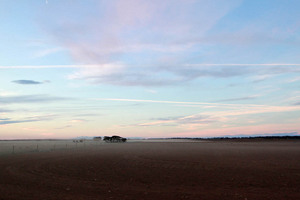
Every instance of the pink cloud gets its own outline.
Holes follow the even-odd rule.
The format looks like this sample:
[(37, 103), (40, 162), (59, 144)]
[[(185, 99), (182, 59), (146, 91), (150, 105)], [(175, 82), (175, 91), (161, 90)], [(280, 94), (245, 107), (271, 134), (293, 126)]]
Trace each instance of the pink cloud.
[(290, 124), (274, 124), (254, 125), (250, 126), (232, 127), (226, 127), (211, 129), (207, 129), (195, 131), (190, 131), (178, 132), (173, 135), (184, 137), (221, 137), (225, 135), (228, 136), (246, 135), (244, 136), (251, 135), (267, 134), (284, 133), (289, 133), (296, 132), (300, 133), (300, 124), (298, 123), (294, 123)]

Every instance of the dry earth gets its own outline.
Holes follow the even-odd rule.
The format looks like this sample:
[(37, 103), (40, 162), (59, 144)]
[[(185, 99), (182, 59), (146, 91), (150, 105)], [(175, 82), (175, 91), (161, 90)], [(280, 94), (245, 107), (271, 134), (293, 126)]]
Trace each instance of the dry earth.
[(187, 140), (178, 142), (130, 142), (126, 143), (91, 145), (84, 148), (58, 149), (46, 152), (30, 152), (0, 155), (0, 200), (23, 199), (53, 200), (102, 199), (192, 199), (239, 199), (246, 200), (273, 199), (300, 199), (300, 141), (239, 142), (229, 141), (205, 142), (191, 142)]

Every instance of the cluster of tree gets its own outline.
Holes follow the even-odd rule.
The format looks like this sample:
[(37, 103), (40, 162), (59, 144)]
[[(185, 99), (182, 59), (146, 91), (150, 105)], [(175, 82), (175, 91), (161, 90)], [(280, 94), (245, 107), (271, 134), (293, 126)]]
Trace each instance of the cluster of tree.
[(109, 137), (111, 136), (104, 136), (103, 140), (106, 142), (116, 143), (117, 142), (126, 142), (127, 140), (128, 139), (118, 136), (114, 135), (114, 136)]
[(98, 136), (96, 137), (94, 137), (93, 140), (102, 140), (102, 137)]

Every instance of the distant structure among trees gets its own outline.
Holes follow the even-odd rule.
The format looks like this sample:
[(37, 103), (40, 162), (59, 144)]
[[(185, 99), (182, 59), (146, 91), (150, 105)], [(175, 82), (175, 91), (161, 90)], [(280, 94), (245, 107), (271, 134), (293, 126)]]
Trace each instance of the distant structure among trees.
[(114, 135), (114, 136), (109, 137), (111, 136), (104, 136), (103, 140), (106, 142), (115, 143), (122, 142), (126, 142), (127, 140), (128, 139), (118, 136)]
[(75, 143), (82, 143), (86, 140), (82, 139), (77, 139), (72, 141)]
[(97, 137), (93, 137), (93, 139), (94, 141), (98, 141), (102, 140), (102, 137), (98, 136)]

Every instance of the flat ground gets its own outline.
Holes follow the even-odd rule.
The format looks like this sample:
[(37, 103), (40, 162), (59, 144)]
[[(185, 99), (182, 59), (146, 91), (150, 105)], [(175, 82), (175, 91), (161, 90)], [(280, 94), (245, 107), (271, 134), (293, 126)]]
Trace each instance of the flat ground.
[(35, 141), (33, 150), (28, 152), (6, 153), (0, 155), (0, 200), (25, 199), (42, 199), (47, 200), (68, 199), (73, 200), (82, 199), (138, 199), (218, 199), (236, 199), (249, 200), (270, 199), (274, 200), (278, 199), (300, 199), (300, 142), (291, 140), (287, 141), (217, 141), (197, 142), (186, 140), (185, 141), (169, 142), (165, 141), (151, 142), (104, 143), (100, 142), (99, 145), (87, 145), (83, 148), (55, 148), (52, 142), (50, 151), (39, 151)]

